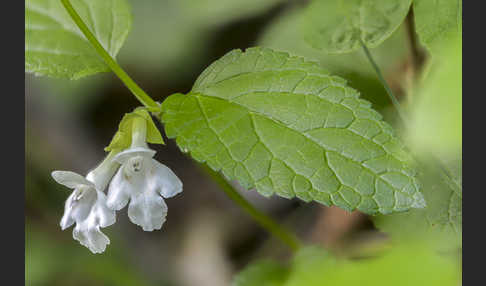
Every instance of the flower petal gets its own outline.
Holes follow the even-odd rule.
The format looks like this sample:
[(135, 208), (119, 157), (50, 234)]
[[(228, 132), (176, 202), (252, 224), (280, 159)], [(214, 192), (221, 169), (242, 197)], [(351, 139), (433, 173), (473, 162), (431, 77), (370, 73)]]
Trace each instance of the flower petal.
[(60, 222), (61, 229), (64, 230), (68, 228), (73, 225), (75, 221), (74, 220), (69, 214), (65, 213), (62, 218)]
[(153, 150), (148, 148), (138, 147), (133, 147), (135, 148), (130, 148), (125, 150), (125, 151), (119, 153), (112, 159), (122, 164), (126, 162), (126, 161), (132, 157), (137, 156), (137, 155), (151, 158), (155, 155), (156, 151)]
[(81, 185), (95, 186), (94, 185), (94, 184), (82, 176), (74, 172), (68, 171), (53, 171), (51, 174), (55, 181), (69, 188), (73, 189)]
[(137, 196), (132, 196), (129, 206), (128, 215), (131, 221), (136, 224), (142, 227), (144, 231), (152, 231), (155, 229), (160, 229), (165, 221), (168, 209), (162, 197), (159, 196), (155, 191), (145, 190), (143, 193)]
[(164, 165), (153, 159), (152, 160), (152, 168), (150, 172), (149, 171), (148, 185), (152, 187), (157, 189), (163, 197), (168, 198), (172, 197), (183, 191), (182, 190), (182, 183), (179, 178), (175, 175), (171, 169)]
[(73, 200), (78, 194), (78, 192), (72, 192), (72, 193), (68, 198), (65, 203), (65, 208), (63, 216), (60, 222), (61, 229), (64, 230), (74, 224), (75, 221), (72, 216), (72, 208)]
[(68, 206), (66, 201), (66, 207), (70, 209), (70, 216), (78, 223), (85, 220), (91, 214), (93, 206), (96, 202), (97, 198), (97, 193), (95, 189), (91, 187), (83, 186), (74, 190), (72, 197), (70, 201), (70, 205)]
[(104, 234), (100, 231), (99, 226), (91, 226), (86, 222), (81, 224), (77, 224), (73, 231), (73, 238), (79, 241), (81, 245), (82, 245), (90, 249), (94, 253), (101, 253), (105, 251), (106, 247), (110, 242), (109, 238)]
[(99, 191), (104, 191), (115, 173), (119, 165), (114, 163), (111, 164), (114, 164), (106, 168), (106, 170), (95, 170), (90, 172), (86, 175), (86, 179), (93, 183)]
[(104, 227), (110, 226), (116, 222), (116, 216), (115, 211), (109, 208), (108, 207), (106, 203), (106, 197), (104, 193), (99, 191), (97, 191), (97, 195), (98, 197), (96, 203), (93, 208), (92, 213), (95, 217), (94, 218), (94, 224), (99, 224), (99, 226)]
[(123, 176), (123, 167), (124, 166), (120, 167), (110, 183), (108, 191), (107, 200), (107, 206), (111, 209), (115, 210), (119, 210), (126, 206), (128, 202), (130, 196), (129, 189), (130, 191), (130, 186)]

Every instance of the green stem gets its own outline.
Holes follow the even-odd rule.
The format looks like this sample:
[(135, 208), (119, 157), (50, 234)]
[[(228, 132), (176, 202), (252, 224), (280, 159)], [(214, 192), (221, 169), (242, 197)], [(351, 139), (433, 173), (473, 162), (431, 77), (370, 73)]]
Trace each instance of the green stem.
[(369, 50), (365, 44), (360, 39), (361, 46), (362, 46), (366, 56), (373, 67), (379, 79), (386, 91), (391, 101), (398, 113), (401, 119), (404, 123), (406, 125), (409, 123), (405, 114), (401, 108), (400, 104), (396, 97), (394, 95), (391, 89), (385, 80), (382, 74), (380, 69), (374, 60)]
[(300, 244), (297, 238), (289, 231), (281, 225), (280, 225), (271, 218), (258, 210), (253, 206), (232, 187), (221, 175), (215, 172), (205, 165), (202, 165), (203, 169), (220, 185), (223, 190), (228, 196), (232, 200), (246, 211), (253, 219), (265, 229), (286, 244), (290, 249), (294, 251), (298, 250)]
[(158, 112), (160, 108), (158, 104), (139, 87), (130, 77), (118, 64), (103, 47), (100, 43), (92, 33), (75, 10), (71, 4), (69, 0), (61, 0), (63, 5), (75, 23), (105, 62), (110, 68), (120, 79), (133, 94), (149, 111), (154, 112)]

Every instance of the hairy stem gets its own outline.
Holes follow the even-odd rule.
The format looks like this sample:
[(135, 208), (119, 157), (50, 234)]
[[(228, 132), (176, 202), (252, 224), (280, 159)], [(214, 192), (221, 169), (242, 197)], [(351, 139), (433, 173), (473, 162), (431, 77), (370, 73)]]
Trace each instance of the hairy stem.
[(158, 112), (160, 108), (158, 104), (139, 87), (130, 77), (118, 64), (104, 48), (92, 33), (83, 21), (71, 4), (69, 0), (61, 0), (61, 2), (72, 19), (87, 39), (93, 46), (97, 52), (101, 57), (104, 61), (134, 95), (149, 111), (154, 112)]
[(279, 239), (285, 244), (293, 251), (298, 250), (300, 243), (296, 237), (291, 232), (281, 225), (276, 222), (271, 218), (254, 207), (231, 186), (221, 175), (215, 172), (205, 165), (202, 165), (202, 168), (219, 184), (222, 189), (228, 196), (232, 200), (241, 207), (261, 226), (269, 232)]

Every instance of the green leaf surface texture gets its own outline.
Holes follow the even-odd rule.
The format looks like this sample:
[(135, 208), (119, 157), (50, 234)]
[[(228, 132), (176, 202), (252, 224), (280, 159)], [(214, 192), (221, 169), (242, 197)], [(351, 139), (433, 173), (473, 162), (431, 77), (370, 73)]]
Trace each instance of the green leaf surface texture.
[(233, 50), (209, 66), (199, 77), (188, 95), (180, 94), (171, 95), (162, 104), (162, 119), (168, 138), (175, 138), (180, 149), (191, 154), (196, 161), (205, 162), (215, 171), (220, 171), (229, 179), (235, 179), (247, 189), (254, 188), (265, 197), (275, 194), (285, 198), (297, 197), (307, 202), (313, 200), (326, 205), (336, 205), (349, 211), (357, 209), (369, 214), (386, 213), (424, 207), (425, 203), (414, 171), (409, 164), (409, 157), (393, 134), (392, 128), (382, 120), (380, 114), (373, 110), (370, 103), (359, 98), (358, 92), (347, 86), (344, 79), (331, 75), (317, 64), (282, 52), (259, 48), (250, 48), (245, 51)]
[[(60, 78), (76, 79), (96, 73), (110, 70), (70, 17), (60, 0), (25, 0), (25, 71), (36, 74)], [(125, 0), (72, 0), (71, 3), (90, 30), (107, 52), (115, 58), (129, 32), (132, 20), (130, 9)]]
[(334, 1), (322, 0), (315, 0), (307, 7), (305, 14), (305, 20), (302, 25), (305, 39), (309, 44), (315, 48), (323, 50), (329, 53), (345, 53), (357, 50), (360, 46), (360, 40), (369, 47), (376, 47), (392, 34), (400, 25), (403, 21), (409, 10), (411, 4), (411, 0), (338, 0)]
[(421, 42), (430, 49), (434, 49), (435, 44), (444, 39), (448, 38), (450, 34), (460, 33), (462, 30), (462, 0), (414, 0), (413, 8), (415, 23), (415, 28)]

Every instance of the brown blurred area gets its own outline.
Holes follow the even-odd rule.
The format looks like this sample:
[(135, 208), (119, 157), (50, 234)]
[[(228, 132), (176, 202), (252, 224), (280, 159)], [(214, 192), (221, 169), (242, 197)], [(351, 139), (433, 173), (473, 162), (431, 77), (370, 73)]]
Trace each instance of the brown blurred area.
[[(112, 240), (104, 254), (94, 255), (72, 238), (72, 229), (61, 231), (59, 221), (63, 213), (64, 202), (70, 191), (54, 182), (49, 174), (54, 170), (70, 170), (85, 174), (104, 157), (103, 147), (107, 146), (125, 112), (129, 112), (140, 104), (113, 74), (101, 74), (75, 81), (39, 78), (26, 74), (25, 86), (26, 136), (26, 202), (25, 209), (26, 231), (26, 285), (203, 285), (217, 286), (230, 285), (233, 274), (251, 261), (264, 257), (282, 259), (289, 257), (290, 251), (276, 239), (272, 238), (224, 194), (198, 166), (196, 162), (179, 151), (173, 140), (166, 139), (167, 146), (152, 146), (157, 152), (156, 159), (170, 167), (184, 183), (184, 193), (165, 201), (169, 208), (167, 220), (161, 231), (146, 232), (128, 221), (126, 209), (117, 213), (117, 223), (103, 230)], [(118, 57), (121, 65), (146, 92), (159, 102), (174, 92), (188, 92), (198, 75), (212, 62), (234, 48), (244, 49), (259, 44), (266, 30), (276, 21), (294, 9), (304, 5), (306, 1), (279, 1), (273, 0), (264, 5), (251, 2), (258, 7), (243, 15), (230, 16), (220, 11), (221, 21), (214, 21), (214, 15), (209, 13), (206, 19), (193, 17), (190, 10), (184, 10), (174, 1), (131, 1), (134, 15), (133, 29)], [(368, 217), (358, 212), (349, 213), (337, 208), (276, 197), (266, 198), (253, 191), (240, 190), (241, 194), (257, 207), (296, 233), (304, 242), (320, 244), (332, 249), (345, 249), (349, 243), (383, 238), (374, 228)], [(350, 84), (370, 90), (377, 89), (377, 80), (358, 73)], [(385, 102), (384, 94), (382, 90), (374, 94), (377, 102)], [(398, 68), (403, 62), (400, 54), (394, 58)], [(292, 49), (282, 46), (283, 51)]]

